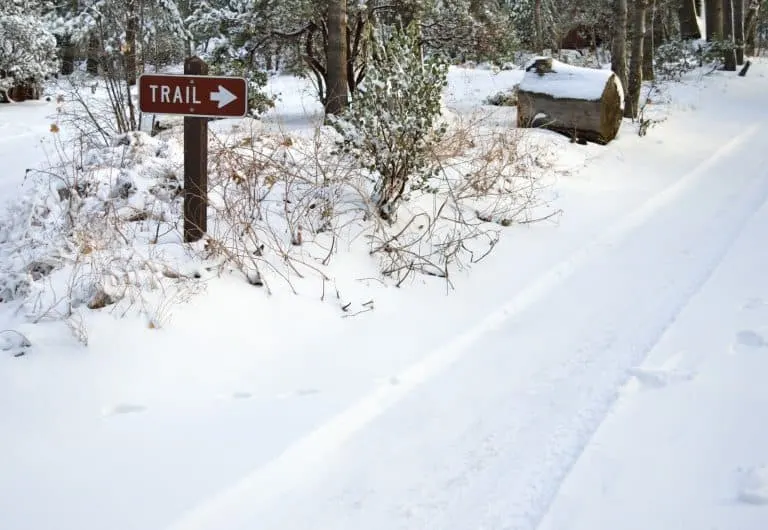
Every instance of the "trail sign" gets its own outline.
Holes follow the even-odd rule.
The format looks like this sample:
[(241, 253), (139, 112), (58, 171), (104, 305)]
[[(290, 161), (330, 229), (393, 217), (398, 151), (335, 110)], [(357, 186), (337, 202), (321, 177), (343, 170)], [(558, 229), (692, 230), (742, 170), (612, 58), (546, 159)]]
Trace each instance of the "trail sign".
[(219, 77), (203, 75), (168, 75), (144, 74), (138, 79), (139, 91), (139, 108), (141, 112), (149, 114), (170, 114), (194, 117), (234, 118), (247, 116), (248, 110), (247, 80), (236, 77)]

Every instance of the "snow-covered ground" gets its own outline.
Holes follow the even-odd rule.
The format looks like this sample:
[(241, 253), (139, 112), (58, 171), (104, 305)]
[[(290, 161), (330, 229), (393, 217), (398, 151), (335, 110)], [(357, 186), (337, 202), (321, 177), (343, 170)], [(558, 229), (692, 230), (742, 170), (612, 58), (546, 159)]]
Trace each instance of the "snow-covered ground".
[[(0, 529), (9, 530), (418, 529), (763, 529), (768, 527), (768, 387), (761, 382), (768, 366), (768, 218), (767, 123), (768, 63), (757, 61), (746, 78), (719, 74), (667, 88), (654, 113), (667, 117), (641, 139), (630, 122), (609, 147), (581, 146), (555, 135), (535, 132), (557, 151), (559, 170), (548, 192), (563, 213), (559, 221), (508, 227), (490, 258), (453, 278), (455, 289), (447, 294), (443, 281), (422, 279), (398, 290), (373, 279), (376, 267), (350, 253), (337, 266), (370, 274), (338, 278), (339, 299), (304, 290), (297, 296), (277, 289), (271, 297), (231, 276), (209, 281), (204, 292), (172, 310), (167, 325), (151, 330), (139, 315), (120, 319), (103, 310), (87, 314), (88, 348), (81, 346), (63, 323), (30, 324), (8, 304), (0, 307), (0, 328), (23, 331), (33, 346), (0, 352)], [(39, 163), (56, 102), (0, 106), (0, 183), (5, 200), (16, 201), (26, 168)], [(483, 113), (483, 127), (512, 126), (515, 111), (479, 106), (484, 98), (520, 80), (520, 72), (453, 70), (444, 102), (460, 116)], [(301, 82), (277, 77), (270, 86), (283, 97), (265, 123), (301, 134), (319, 110)], [(338, 306), (366, 309), (375, 308), (352, 317)]]

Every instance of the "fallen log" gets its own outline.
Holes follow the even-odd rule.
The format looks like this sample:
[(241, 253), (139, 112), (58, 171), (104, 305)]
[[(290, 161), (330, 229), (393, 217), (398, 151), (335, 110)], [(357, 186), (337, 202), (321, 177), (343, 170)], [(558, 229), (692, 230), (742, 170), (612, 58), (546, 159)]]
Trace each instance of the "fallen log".
[(624, 92), (618, 77), (609, 70), (575, 67), (544, 57), (533, 60), (528, 66), (518, 89), (517, 122), (518, 128), (543, 127), (578, 140), (585, 140), (604, 145), (616, 138), (622, 122), (624, 103)]

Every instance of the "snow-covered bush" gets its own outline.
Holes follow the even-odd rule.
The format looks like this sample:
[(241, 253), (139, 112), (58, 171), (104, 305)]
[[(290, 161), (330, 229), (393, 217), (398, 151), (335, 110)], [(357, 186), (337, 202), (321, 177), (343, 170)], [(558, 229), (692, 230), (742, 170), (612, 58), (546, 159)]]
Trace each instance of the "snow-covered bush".
[(185, 25), (195, 41), (204, 50), (208, 50), (208, 43), (213, 39), (220, 39), (224, 37), (223, 32), (226, 26), (231, 25), (229, 21), (237, 14), (226, 8), (220, 8), (204, 0), (199, 3), (188, 17), (184, 21)]
[(701, 60), (701, 51), (697, 46), (701, 46), (690, 41), (675, 39), (660, 45), (656, 50), (655, 59), (655, 74), (658, 79), (664, 81), (680, 81), (684, 75), (698, 67)]
[(49, 75), (57, 71), (58, 64), (56, 53), (56, 40), (53, 34), (48, 31), (38, 19), (32, 16), (20, 15), (5, 15), (0, 17), (0, 92), (7, 92), (16, 86), (31, 84), (39, 84)]
[(718, 68), (725, 62), (725, 58), (728, 53), (733, 53), (735, 49), (735, 43), (729, 40), (715, 40), (704, 43), (701, 47), (700, 55), (701, 55), (703, 63), (712, 65), (713, 68)]
[(364, 85), (344, 115), (334, 120), (335, 126), (343, 138), (339, 145), (343, 152), (351, 154), (362, 166), (373, 174), (375, 179), (372, 201), (380, 218), (393, 219), (399, 202), (409, 189), (420, 188), (436, 170), (428, 155), (445, 131), (445, 125), (439, 123), (442, 90), (447, 84), (447, 64), (435, 57), (422, 62), (420, 53), (418, 29), (414, 24), (403, 31), (396, 31), (386, 43), (376, 42)]
[(539, 176), (550, 169), (549, 161), (557, 154), (515, 128), (495, 134), (484, 130), (483, 117), (466, 121), (456, 120), (423, 155), (434, 172), (399, 205), (396, 219), (383, 219), (371, 211), (375, 210), (370, 191), (370, 172), (337, 147), (339, 140), (331, 127), (321, 127), (314, 138), (267, 134), (262, 130), (252, 130), (247, 136), (226, 138), (226, 143), (211, 150), (211, 159), (216, 161), (210, 177), (210, 210), (215, 212), (215, 220), (210, 220), (206, 244), (209, 260), (222, 260), (240, 270), (252, 285), (265, 285), (276, 276), (293, 284), (293, 279), (313, 276), (326, 281), (332, 277), (332, 262), (336, 254), (366, 241), (367, 252), (377, 259), (382, 275), (400, 285), (413, 275), (424, 274), (449, 280), (454, 271), (474, 264), (492, 251), (504, 227), (520, 222), (532, 222), (553, 214), (545, 207)]
[(49, 319), (70, 321), (84, 308), (97, 309), (108, 307), (123, 313), (132, 307), (147, 314), (149, 320), (156, 320), (155, 302), (161, 304), (188, 291), (193, 285), (180, 268), (186, 261), (182, 248), (171, 245), (179, 240), (177, 226), (181, 217), (181, 184), (176, 172), (183, 156), (179, 142), (152, 138), (142, 133), (130, 133), (119, 137), (110, 146), (81, 149), (55, 141), (54, 164), (47, 170), (28, 173), (27, 185), (32, 187), (21, 200), (11, 204), (0, 218), (0, 303), (18, 302), (33, 322)]
[(512, 24), (510, 7), (502, 2), (478, 2), (474, 0), (453, 0), (449, 2), (427, 2), (421, 4), (425, 9), (421, 12), (422, 38), (427, 51), (451, 57), (454, 63), (462, 63), (467, 61), (500, 63), (509, 59), (518, 45), (516, 28)]
[(263, 92), (267, 82), (267, 76), (260, 64), (259, 53), (263, 51), (258, 43), (264, 38), (260, 29), (256, 29), (254, 25), (259, 18), (254, 11), (252, 4), (240, 1), (230, 3), (223, 6), (202, 1), (185, 20), (185, 24), (197, 44), (197, 52), (209, 65), (210, 73), (216, 75), (227, 75), (243, 77), (248, 81), (249, 108), (253, 116), (257, 116), (273, 105), (273, 101)]
[(518, 87), (516, 85), (510, 89), (500, 91), (488, 97), (484, 100), (484, 104), (495, 106), (503, 106), (512, 107), (517, 105), (518, 97)]

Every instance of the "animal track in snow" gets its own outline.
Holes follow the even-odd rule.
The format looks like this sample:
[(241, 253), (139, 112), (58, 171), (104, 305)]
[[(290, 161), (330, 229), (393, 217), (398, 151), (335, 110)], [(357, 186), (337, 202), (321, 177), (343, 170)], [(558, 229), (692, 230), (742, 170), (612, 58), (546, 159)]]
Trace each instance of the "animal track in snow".
[(401, 379), (396, 376), (389, 376), (387, 377), (381, 377), (374, 379), (374, 383), (379, 386), (396, 386), (401, 384)]
[(296, 395), (301, 396), (305, 396), (312, 395), (320, 393), (320, 390), (315, 388), (307, 388), (303, 389), (300, 389), (295, 392)]
[(744, 351), (754, 350), (768, 348), (768, 343), (762, 335), (753, 330), (741, 330), (736, 335), (735, 340), (730, 349), (732, 354)]
[(295, 391), (291, 392), (282, 393), (277, 396), (278, 399), (288, 399), (294, 397), (303, 397), (318, 394), (322, 391), (316, 388), (302, 388)]
[(146, 411), (147, 407), (142, 405), (126, 403), (122, 403), (110, 408), (109, 408), (104, 411), (104, 416), (111, 416), (129, 414), (138, 413)]
[(737, 333), (737, 343), (741, 345), (746, 346), (753, 348), (761, 348), (768, 347), (768, 343), (763, 337), (763, 336), (752, 330), (744, 330)]
[(756, 505), (768, 505), (768, 466), (760, 466), (749, 470), (744, 474), (739, 491), (738, 499), (744, 503)]
[(755, 310), (764, 308), (768, 307), (768, 302), (767, 302), (760, 298), (750, 298), (742, 307), (742, 309), (747, 310)]
[(640, 384), (644, 388), (662, 388), (675, 383), (690, 381), (695, 375), (695, 373), (678, 370), (657, 369), (649, 368), (632, 368), (629, 372)]

